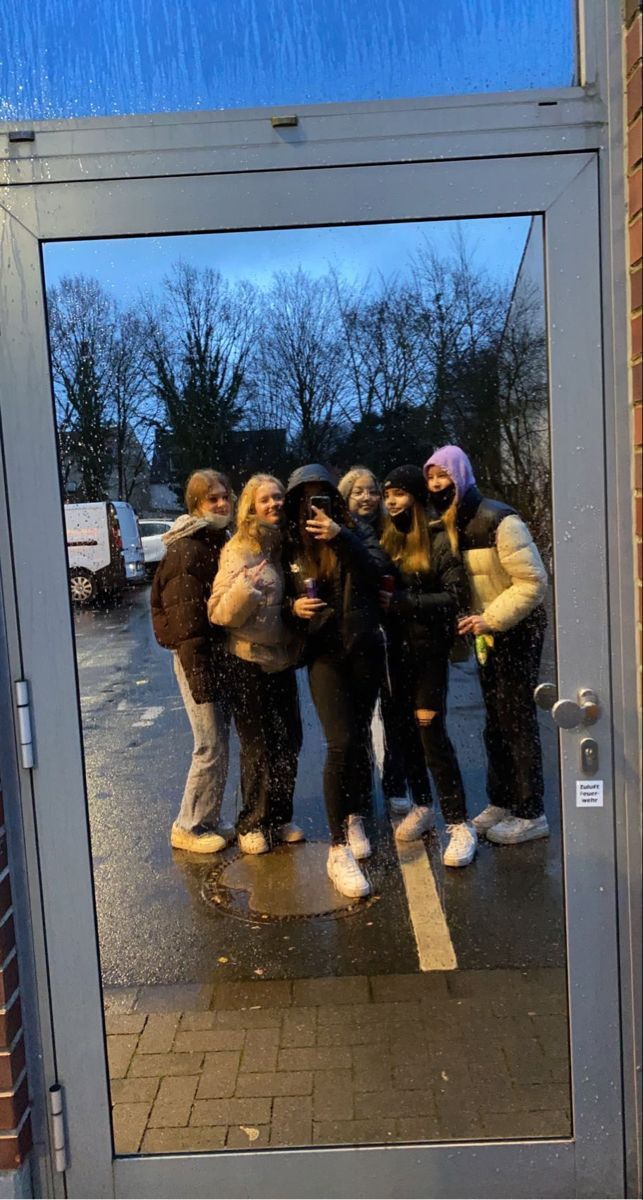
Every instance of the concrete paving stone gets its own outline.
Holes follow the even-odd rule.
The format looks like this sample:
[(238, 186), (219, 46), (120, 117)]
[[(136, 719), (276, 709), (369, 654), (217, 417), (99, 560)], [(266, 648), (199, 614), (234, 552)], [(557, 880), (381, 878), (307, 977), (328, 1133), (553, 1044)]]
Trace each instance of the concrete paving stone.
[(350, 1069), (352, 1062), (351, 1048), (346, 1046), (325, 1047), (319, 1046), (280, 1049), (278, 1053), (277, 1068), (281, 1071), (317, 1070), (321, 1071), (346, 1068)]
[(255, 1096), (289, 1096), (308, 1095), (312, 1092), (313, 1082), (313, 1075), (311, 1071), (292, 1072), (282, 1071), (280, 1072), (240, 1073), (236, 1085), (236, 1095), (240, 1097)]
[(423, 1117), (414, 1117), (398, 1118), (396, 1122), (397, 1140), (408, 1142), (424, 1142), (438, 1140), (441, 1136), (439, 1123), (436, 1117), (425, 1116)]
[(426, 1056), (420, 1056), (414, 1061), (399, 1065), (393, 1056), (391, 1078), (393, 1087), (398, 1090), (420, 1090), (430, 1087), (433, 1082), (437, 1080), (439, 1073), (436, 1067), (430, 1063)]
[(181, 1013), (152, 1013), (147, 1018), (144, 1030), (139, 1040), (137, 1048), (137, 1053), (151, 1053), (160, 1054), (169, 1053), (173, 1045), (175, 1033), (178, 1027), (181, 1017)]
[(199, 1083), (197, 1094), (197, 1099), (223, 1098), (234, 1094), (239, 1067), (240, 1057), (240, 1051), (232, 1051), (206, 1054), (203, 1070)]
[(183, 1153), (213, 1151), (224, 1148), (227, 1130), (226, 1126), (197, 1128), (192, 1126), (178, 1128), (174, 1127), (148, 1129), (145, 1133), (141, 1148), (143, 1154)]
[(438, 1114), (439, 1141), (468, 1141), (478, 1138), (483, 1138), (485, 1134), (481, 1116), (472, 1112), (451, 1112), (447, 1114)]
[(436, 1116), (436, 1105), (432, 1091), (427, 1088), (405, 1091), (392, 1089), (387, 1091), (359, 1093), (355, 1095), (355, 1116), (359, 1119), (377, 1119), (392, 1120), (398, 1117)]
[(370, 996), (368, 976), (346, 976), (341, 978), (329, 977), (293, 981), (293, 1004), (307, 1006), (356, 1004), (368, 1003)]
[(184, 1032), (190, 1032), (213, 1029), (217, 1023), (217, 1014), (210, 1010), (182, 1013), (180, 1017), (179, 1031)]
[(364, 1004), (349, 1004), (345, 1006), (333, 1004), (319, 1006), (317, 1014), (318, 1026), (345, 1024), (368, 1024), (379, 1023), (386, 1028), (399, 1021), (406, 1028), (420, 1021), (420, 1006), (418, 1001), (402, 1001)]
[(115, 1079), (124, 1077), (127, 1073), (138, 1042), (138, 1034), (131, 1034), (127, 1035), (107, 1035), (107, 1043), (108, 1065), (110, 1078)]
[(522, 1088), (528, 1088), (535, 1085), (554, 1083), (566, 1083), (569, 1079), (569, 1061), (566, 1057), (561, 1065), (566, 1069), (557, 1073), (554, 1069), (556, 1061), (545, 1057), (539, 1059), (532, 1055), (521, 1057), (520, 1053), (514, 1053), (508, 1052), (505, 1056), (508, 1072), (516, 1084)]
[(313, 1140), (315, 1144), (330, 1145), (354, 1145), (377, 1144), (397, 1141), (395, 1121), (362, 1119), (348, 1121), (328, 1120), (314, 1122), (313, 1129)]
[(321, 1025), (317, 1030), (315, 1044), (320, 1047), (327, 1046), (343, 1046), (388, 1044), (390, 1031), (379, 1022), (372, 1024)]
[(193, 1075), (199, 1073), (202, 1067), (204, 1056), (202, 1052), (184, 1053), (173, 1052), (165, 1055), (134, 1055), (128, 1073), (130, 1077), (178, 1075)]
[(193, 1107), (190, 1124), (194, 1126), (213, 1125), (256, 1125), (269, 1124), (271, 1119), (271, 1099), (262, 1097), (252, 1097), (248, 1098), (231, 1098), (196, 1101)]
[(138, 994), (138, 988), (114, 988), (103, 990), (103, 1003), (105, 1011), (125, 1013), (129, 1013), (134, 1009)]
[(267, 1072), (276, 1070), (281, 1029), (275, 1027), (246, 1030), (240, 1065), (240, 1071), (261, 1072)]
[(216, 1028), (211, 1030), (179, 1031), (176, 1035), (174, 1045), (176, 1051), (186, 1052), (193, 1051), (216, 1052), (223, 1051), (240, 1050), (244, 1044), (245, 1034), (244, 1029), (230, 1030)]
[(242, 1125), (240, 1126), (229, 1126), (226, 1141), (226, 1149), (259, 1149), (270, 1145), (270, 1125)]
[(289, 1048), (315, 1045), (317, 1022), (317, 1009), (312, 1007), (299, 1006), (289, 1010), (284, 1010), (280, 1044), (285, 1048)]
[(502, 1112), (486, 1112), (481, 1115), (485, 1136), (499, 1139), (545, 1137), (565, 1137), (571, 1135), (571, 1124), (568, 1113), (563, 1110), (547, 1110), (540, 1112), (516, 1112), (509, 1114)]
[(347, 1069), (317, 1071), (314, 1073), (313, 1088), (313, 1116), (315, 1120), (335, 1120), (339, 1121), (350, 1120), (355, 1116), (353, 1104), (353, 1087), (352, 1070)]
[(510, 1112), (521, 1106), (518, 1102), (520, 1095), (516, 1090), (508, 1076), (489, 1075), (472, 1080), (467, 1095), (468, 1100), (477, 1111), (484, 1112), (488, 1107), (498, 1111)]
[(256, 1006), (249, 1008), (244, 1008), (237, 1011), (231, 1010), (220, 1010), (213, 1014), (217, 1018), (213, 1027), (223, 1029), (258, 1029), (270, 1027), (280, 1027), (282, 1022), (282, 1015), (289, 1010), (285, 1008), (272, 1008), (260, 1006)]
[(132, 1154), (138, 1152), (151, 1108), (151, 1102), (141, 1102), (137, 1103), (117, 1104), (112, 1107), (112, 1115), (115, 1151), (118, 1154)]
[(390, 1090), (392, 1082), (392, 1063), (387, 1049), (382, 1046), (353, 1046), (352, 1050), (353, 1062), (353, 1078), (355, 1091), (369, 1091)]
[(259, 981), (218, 983), (214, 987), (211, 1007), (215, 1010), (231, 1009), (236, 1011), (250, 1008), (255, 1005), (270, 1008), (290, 1006), (292, 1001), (291, 984), (288, 980), (263, 980)]
[(490, 1001), (495, 998), (500, 999), (507, 996), (513, 996), (518, 1001), (539, 991), (549, 990), (549, 986), (544, 987), (536, 969), (496, 968), (492, 969), (458, 970), (449, 972), (446, 976), (448, 990), (452, 996)]
[(570, 1104), (570, 1089), (568, 1085), (555, 1083), (545, 1083), (541, 1084), (535, 1084), (523, 1090), (521, 1102), (516, 1104), (516, 1108), (523, 1108), (529, 1111), (540, 1111), (548, 1109), (555, 1110), (567, 1109)]
[(275, 1096), (273, 1101), (270, 1140), (270, 1145), (294, 1147), (311, 1145), (312, 1140), (312, 1098), (308, 1096)]
[(107, 1035), (113, 1035), (140, 1034), (143, 1030), (147, 1017), (146, 1013), (124, 1012), (109, 1009), (105, 1012), (105, 1026)]
[(387, 975), (370, 977), (371, 994), (374, 1002), (401, 1001), (417, 1001), (432, 1003), (447, 1002), (449, 996), (446, 980), (446, 973), (430, 971), (411, 975)]
[(565, 1014), (543, 1014), (537, 1013), (531, 1018), (534, 1035), (539, 1039), (546, 1054), (549, 1047), (553, 1047), (555, 1051), (568, 1048), (568, 1022)]
[(177, 984), (173, 985), (142, 986), (138, 990), (138, 996), (136, 1002), (136, 1010), (151, 1013), (176, 1013), (186, 1011), (206, 1010), (211, 1006), (212, 992), (212, 986), (203, 984)]
[(163, 1078), (148, 1121), (148, 1127), (178, 1127), (187, 1125), (200, 1076), (169, 1076)]
[(144, 1077), (140, 1078), (126, 1078), (114, 1079), (110, 1081), (110, 1088), (112, 1104), (124, 1104), (134, 1102), (153, 1102), (155, 1098), (160, 1082), (159, 1077)]

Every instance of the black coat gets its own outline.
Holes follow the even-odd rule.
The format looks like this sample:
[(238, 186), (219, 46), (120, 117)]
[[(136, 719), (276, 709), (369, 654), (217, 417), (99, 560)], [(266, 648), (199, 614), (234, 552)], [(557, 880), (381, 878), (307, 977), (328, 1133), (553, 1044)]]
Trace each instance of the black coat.
[(456, 623), (458, 616), (466, 614), (470, 607), (470, 594), (468, 580), (464, 564), (452, 552), (449, 541), (442, 529), (431, 529), (431, 566), (429, 571), (409, 574), (396, 570), (399, 588), (393, 595), (387, 618), (387, 633), (392, 643), (400, 639), (406, 641), (417, 655), (423, 657), (448, 656), (456, 634)]
[(155, 573), (151, 594), (151, 602), (154, 633), (160, 645), (177, 652), (195, 702), (202, 703), (215, 700), (221, 693), (226, 657), (224, 646), (225, 634), (221, 628), (210, 625), (207, 614), (207, 604), (213, 580), (218, 568), (220, 553), (228, 537), (227, 530), (202, 526), (172, 541)]

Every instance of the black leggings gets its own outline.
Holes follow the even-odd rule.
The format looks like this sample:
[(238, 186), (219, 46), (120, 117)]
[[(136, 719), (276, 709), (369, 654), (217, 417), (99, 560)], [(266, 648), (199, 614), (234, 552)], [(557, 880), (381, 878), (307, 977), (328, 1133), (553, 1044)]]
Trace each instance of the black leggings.
[(368, 808), (372, 795), (372, 743), (370, 727), (383, 672), (384, 653), (382, 640), (370, 640), (366, 643), (360, 643), (354, 650), (341, 656), (321, 655), (309, 665), (309, 674), (312, 697), (323, 728), (327, 749), (323, 780), (324, 796), (331, 835), (334, 844), (346, 841), (345, 822), (351, 813), (363, 814)]
[(242, 834), (258, 828), (266, 832), (290, 821), (293, 813), (293, 799), (302, 734), (295, 669), (290, 668), (274, 673), (265, 672), (255, 664), (235, 658), (232, 686), (232, 708), (240, 745), (240, 768), (243, 805), (237, 823), (237, 831)]
[(533, 818), (543, 814), (543, 776), (540, 734), (533, 691), (537, 684), (546, 624), (545, 609), (540, 606), (514, 628), (504, 633), (494, 635), (494, 646), (490, 651), (485, 666), (480, 668), (480, 679), (486, 711), (484, 737), (488, 760), (487, 793), (491, 803), (510, 809), (515, 816)]
[(384, 758), (382, 776), (383, 795), (386, 800), (396, 797), (405, 797), (408, 788), (414, 804), (427, 806), (433, 803), (424, 752), (414, 715), (413, 698), (409, 691), (409, 681), (413, 673), (413, 664), (408, 644), (390, 640), (387, 651), (387, 671), (380, 695), (381, 714), (384, 734)]

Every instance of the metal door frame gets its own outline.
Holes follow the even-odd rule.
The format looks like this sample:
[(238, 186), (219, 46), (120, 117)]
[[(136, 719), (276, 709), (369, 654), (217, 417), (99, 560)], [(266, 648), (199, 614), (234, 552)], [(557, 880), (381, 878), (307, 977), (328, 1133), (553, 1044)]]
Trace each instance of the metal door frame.
[[(607, 208), (618, 194), (618, 139), (611, 147), (605, 131), (617, 129), (615, 26), (610, 37), (584, 36), (597, 78), (611, 63), (612, 83), (604, 102), (592, 88), (440, 100), (299, 108), (300, 130), (285, 135), (271, 129), (267, 111), (36, 123), (36, 154), (26, 145), (4, 161), (7, 186), (0, 195), (0, 248), (7, 266), (0, 295), (0, 370), (10, 523), (0, 530), (14, 560), (3, 554), (3, 581), (12, 679), (24, 673), (34, 682), (39, 773), (19, 772), (35, 930), (40, 900), (47, 913), (47, 945), (36, 952), (46, 1079), (67, 1080), (71, 1163), (66, 1186), (74, 1195), (179, 1195), (189, 1172), (191, 1194), (340, 1195), (347, 1186), (356, 1194), (389, 1195), (401, 1187), (410, 1195), (617, 1195), (624, 1151), (615, 1095), (620, 1089), (613, 856), (599, 865), (605, 881), (567, 875), (570, 921), (590, 930), (608, 982), (604, 995), (592, 995), (592, 960), (570, 946), (575, 1132), (573, 1141), (295, 1151), (117, 1160), (112, 1171), (105, 1061), (97, 1024), (100, 1002), (91, 878), (77, 707), (57, 710), (55, 722), (43, 718), (53, 688), (75, 697), (76, 682), (64, 559), (56, 548), (62, 529), (42, 292), (40, 241), (64, 238), (257, 227), (258, 196), (265, 224), (308, 224), (350, 223), (364, 219), (401, 219), (394, 176), (414, 170), (424, 172), (425, 192), (413, 206), (413, 190), (398, 199), (418, 218), (541, 212), (545, 215), (553, 387), (584, 387), (594, 406), (601, 372), (600, 292), (618, 307), (622, 288), (606, 236)], [(626, 599), (618, 609), (618, 557), (611, 552), (607, 564), (597, 555), (581, 585), (604, 597), (608, 570), (615, 600), (610, 617), (612, 632), (625, 648), (612, 662), (615, 678), (613, 720), (624, 733), (614, 747), (619, 786), (616, 806), (600, 813), (601, 837), (588, 840), (575, 811), (567, 811), (566, 841), (582, 854), (601, 853), (614, 842), (614, 822), (632, 785), (625, 770), (637, 732), (631, 717), (633, 614)], [(632, 554), (615, 523), (628, 495), (623, 477), (622, 373), (616, 356), (623, 330), (604, 321), (606, 384), (606, 463), (599, 447), (591, 449), (593, 478), (608, 479), (592, 515), (579, 513), (574, 535), (595, 544), (598, 512), (607, 516), (610, 542), (626, 565)], [(55, 920), (60, 876), (77, 881), (71, 963), (70, 930)], [(573, 362), (563, 343), (566, 323), (574, 318), (588, 330), (586, 353)], [(582, 1012), (604, 1004), (598, 1049), (583, 1030)], [(50, 517), (48, 532), (30, 501), (30, 481), (36, 478)], [(598, 248), (586, 278), (578, 282), (574, 270), (592, 244)], [(559, 628), (575, 621), (573, 589), (559, 613)], [(564, 486), (565, 465), (554, 447), (555, 494)], [(73, 796), (73, 809), (53, 812), (50, 796)], [(592, 4), (582, 29), (600, 19), (600, 4)], [(602, 280), (599, 274), (598, 231), (603, 231)], [(561, 675), (566, 695), (581, 682)], [(306, 177), (314, 181), (301, 211), (301, 205)], [(53, 1013), (50, 1039), (47, 1028), (50, 993)], [(359, 179), (371, 181), (361, 202)], [(607, 755), (612, 738), (602, 730)]]

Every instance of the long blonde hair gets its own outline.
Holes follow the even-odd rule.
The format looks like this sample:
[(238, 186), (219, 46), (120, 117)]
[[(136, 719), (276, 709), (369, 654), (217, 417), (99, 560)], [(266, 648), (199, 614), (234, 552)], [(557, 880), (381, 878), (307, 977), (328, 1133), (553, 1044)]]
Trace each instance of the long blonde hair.
[(220, 471), (208, 468), (193, 470), (187, 481), (185, 491), (185, 506), (188, 513), (194, 515), (213, 486), (222, 486), (227, 492), (230, 500), (232, 512), (235, 499), (228, 477)]
[(431, 545), (428, 522), (425, 510), (422, 504), (414, 499), (412, 507), (412, 523), (409, 532), (405, 534), (398, 531), (388, 516), (381, 540), (381, 545), (395, 565), (405, 574), (427, 573), (431, 566)]
[(236, 530), (232, 540), (256, 553), (260, 553), (262, 549), (262, 543), (259, 522), (255, 509), (256, 493), (261, 485), (275, 485), (285, 494), (284, 486), (279, 479), (269, 474), (257, 473), (248, 480), (243, 489), (238, 504)]
[(448, 538), (453, 556), (460, 558), (459, 538), (457, 526), (457, 521), (458, 509), (457, 500), (455, 496), (449, 508), (441, 515), (440, 521), (432, 522), (432, 528), (443, 526)]

